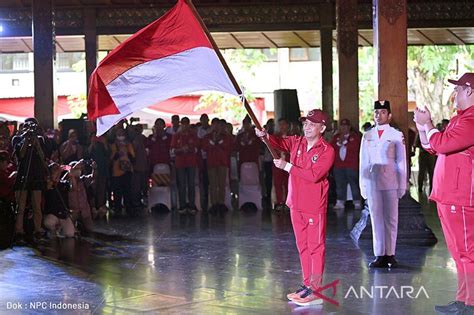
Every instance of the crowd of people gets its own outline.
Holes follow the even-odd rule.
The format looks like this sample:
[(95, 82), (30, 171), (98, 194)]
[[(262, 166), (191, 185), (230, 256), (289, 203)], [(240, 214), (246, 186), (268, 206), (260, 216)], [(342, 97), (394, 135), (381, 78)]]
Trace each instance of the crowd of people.
[[(189, 118), (174, 115), (168, 128), (164, 119), (158, 118), (155, 122), (150, 135), (145, 136), (143, 125), (123, 120), (103, 136), (97, 137), (91, 132), (85, 135), (74, 129), (63, 130), (63, 125), (59, 123), (59, 129), (44, 131), (34, 118), (27, 119), (16, 131), (9, 129), (6, 124), (2, 125), (0, 136), (0, 198), (7, 202), (17, 203), (15, 230), (18, 239), (22, 239), (25, 231), (23, 226), (25, 210), (33, 216), (34, 235), (38, 238), (44, 236), (45, 230), (54, 235), (59, 233), (71, 238), (78, 228), (85, 233), (92, 231), (94, 219), (105, 217), (106, 213), (134, 215), (147, 207), (149, 187), (156, 185), (167, 185), (170, 189), (170, 210), (183, 214), (195, 215), (199, 209), (205, 210), (215, 207), (225, 206), (228, 192), (237, 197), (239, 192), (231, 188), (230, 181), (233, 166), (240, 170), (242, 163), (255, 163), (260, 171), (257, 181), (261, 183), (262, 201), (277, 212), (288, 210), (286, 199), (288, 192), (288, 173), (276, 167), (269, 151), (256, 135), (250, 118), (246, 117), (234, 135), (234, 126), (222, 119), (215, 118), (210, 121), (208, 115), (203, 114), (198, 124), (191, 124)], [(335, 163), (331, 173), (331, 189), (336, 197), (333, 202), (335, 209), (344, 209), (350, 191), (355, 208), (361, 208), (359, 184), (359, 155), (362, 133), (352, 127), (349, 119), (342, 119), (338, 128), (326, 132), (324, 136), (336, 151)], [(302, 134), (301, 124), (281, 118), (276, 122), (272, 119), (268, 120), (264, 127), (269, 134), (284, 137)], [(167, 180), (153, 173), (156, 165), (167, 165), (170, 171)], [(278, 156), (290, 162), (290, 153), (278, 150)], [(370, 131), (370, 125), (363, 128)]]

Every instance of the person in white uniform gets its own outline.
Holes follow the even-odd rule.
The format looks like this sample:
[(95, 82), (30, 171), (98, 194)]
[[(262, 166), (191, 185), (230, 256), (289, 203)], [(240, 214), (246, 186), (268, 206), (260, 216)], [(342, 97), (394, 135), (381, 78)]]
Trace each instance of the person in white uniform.
[(389, 101), (375, 101), (374, 106), (374, 114), (375, 126), (364, 134), (361, 145), (360, 158), (360, 188), (362, 197), (367, 200), (371, 219), (375, 260), (368, 265), (372, 268), (395, 268), (398, 264), (395, 258), (398, 222), (398, 200), (405, 194), (407, 184), (406, 153), (403, 133), (390, 126), (391, 112)]

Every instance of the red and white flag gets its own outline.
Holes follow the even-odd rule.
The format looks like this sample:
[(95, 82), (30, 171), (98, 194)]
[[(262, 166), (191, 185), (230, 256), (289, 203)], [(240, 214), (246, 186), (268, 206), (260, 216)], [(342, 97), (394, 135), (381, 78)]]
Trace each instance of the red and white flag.
[(219, 91), (239, 95), (226, 72), (205, 32), (194, 15), (192, 10), (184, 0), (178, 0), (177, 4), (162, 17), (136, 33), (108, 54), (97, 67), (90, 78), (90, 87), (87, 106), (88, 110), (88, 118), (92, 120), (97, 119), (97, 136), (102, 135), (116, 123), (136, 111), (170, 98), (188, 93), (200, 91)]

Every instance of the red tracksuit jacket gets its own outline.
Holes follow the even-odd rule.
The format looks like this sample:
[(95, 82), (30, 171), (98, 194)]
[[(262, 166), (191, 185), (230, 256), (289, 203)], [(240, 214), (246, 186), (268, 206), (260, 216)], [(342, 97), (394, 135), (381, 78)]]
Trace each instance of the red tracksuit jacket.
[(282, 138), (271, 135), (269, 135), (271, 145), (280, 150), (290, 152), (290, 163), (293, 165), (289, 173), (289, 182), (287, 204), (290, 209), (303, 212), (319, 214), (327, 211), (329, 184), (327, 178), (335, 158), (335, 152), (333, 147), (321, 137), (319, 141), (308, 151), (307, 148), (307, 141), (304, 137), (298, 136), (290, 136)]
[[(185, 133), (179, 132), (173, 135), (171, 142), (171, 149), (176, 150), (175, 154), (176, 154), (175, 162), (176, 168), (198, 167), (198, 154), (200, 142), (196, 134), (190, 131)], [(179, 152), (175, 149), (181, 149), (184, 145), (188, 145), (188, 152)]]
[(343, 136), (339, 133), (335, 135), (331, 141), (331, 145), (334, 147), (336, 155), (335, 156), (335, 160), (334, 167), (340, 169), (345, 169), (349, 168), (358, 171), (359, 169), (359, 155), (361, 142), (361, 138), (356, 132), (351, 132), (348, 138), (348, 142), (346, 146), (347, 150), (346, 156), (344, 161), (341, 160), (339, 153), (340, 147), (336, 144)]
[(472, 106), (463, 111), (458, 111), (458, 114), (452, 118), (444, 131), (440, 132), (436, 130), (432, 130), (428, 136), (429, 142), (429, 146), (423, 146), (427, 151), (438, 156), (434, 172), (433, 188), (430, 199), (443, 204), (448, 204), (473, 207), (474, 205), (474, 106)]
[(221, 135), (217, 143), (214, 140), (214, 133), (210, 133), (204, 137), (201, 141), (201, 146), (203, 150), (207, 152), (207, 164), (208, 168), (219, 167), (219, 166), (226, 167), (230, 168), (230, 155), (232, 148), (232, 141), (231, 137), (225, 134)]

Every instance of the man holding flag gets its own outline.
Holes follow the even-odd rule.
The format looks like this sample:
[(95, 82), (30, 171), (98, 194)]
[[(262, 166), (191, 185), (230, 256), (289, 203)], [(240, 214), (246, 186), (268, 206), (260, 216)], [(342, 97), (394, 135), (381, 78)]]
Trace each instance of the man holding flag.
[(322, 136), (329, 121), (328, 115), (319, 109), (315, 109), (310, 111), (306, 117), (302, 117), (304, 136), (297, 136), (279, 137), (267, 134), (265, 130), (256, 129), (257, 136), (261, 138), (267, 138), (273, 146), (279, 150), (290, 153), (291, 158), (289, 163), (282, 158), (274, 160), (274, 166), (289, 173), (289, 179), (287, 203), (291, 210), (291, 218), (300, 259), (303, 277), (303, 283), (295, 292), (287, 295), (288, 299), (300, 306), (316, 305), (323, 302), (320, 294), (324, 269), (324, 263), (326, 231), (326, 214), (328, 202), (328, 193), (329, 185), (327, 177), (330, 169), (334, 163), (335, 155), (334, 149)]

